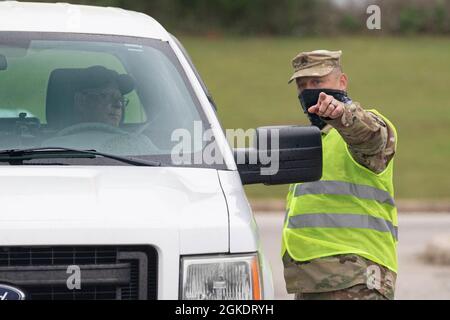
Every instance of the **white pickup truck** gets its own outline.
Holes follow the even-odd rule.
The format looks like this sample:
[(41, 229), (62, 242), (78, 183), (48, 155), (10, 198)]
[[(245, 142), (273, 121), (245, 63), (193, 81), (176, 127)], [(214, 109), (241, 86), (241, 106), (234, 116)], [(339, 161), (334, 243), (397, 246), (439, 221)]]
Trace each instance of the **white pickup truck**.
[[(218, 121), (214, 101), (181, 44), (157, 22), (145, 14), (118, 9), (62, 4), (24, 3), (5, 1), (0, 5), (0, 299), (235, 299), (244, 300), (273, 299), (274, 295), (270, 267), (261, 247), (256, 224), (243, 189), (243, 183), (282, 184), (320, 179), (322, 166), (320, 131), (312, 127), (263, 127), (256, 131), (278, 139), (263, 142), (258, 134), (255, 144), (247, 149), (232, 149)], [(277, 154), (277, 172), (263, 173), (262, 169), (270, 166), (259, 158), (259, 151)], [(258, 154), (256, 162), (250, 163), (253, 154)]]

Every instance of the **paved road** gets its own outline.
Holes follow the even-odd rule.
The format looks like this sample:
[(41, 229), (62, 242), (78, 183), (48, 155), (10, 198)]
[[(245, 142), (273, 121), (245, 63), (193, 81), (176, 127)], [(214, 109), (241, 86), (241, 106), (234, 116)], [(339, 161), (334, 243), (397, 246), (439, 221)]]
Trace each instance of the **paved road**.
[[(450, 266), (442, 266), (430, 265), (421, 259), (420, 254), (425, 251), (426, 244), (437, 234), (450, 234), (450, 214), (436, 214), (419, 213), (399, 215), (399, 245), (398, 249), (399, 259), (399, 274), (397, 282), (396, 299), (450, 299)], [(292, 299), (293, 295), (286, 294), (282, 265), (279, 257), (282, 222), (285, 215), (281, 212), (263, 213), (256, 212), (256, 218), (260, 231), (265, 252), (271, 263), (274, 281), (276, 299)]]

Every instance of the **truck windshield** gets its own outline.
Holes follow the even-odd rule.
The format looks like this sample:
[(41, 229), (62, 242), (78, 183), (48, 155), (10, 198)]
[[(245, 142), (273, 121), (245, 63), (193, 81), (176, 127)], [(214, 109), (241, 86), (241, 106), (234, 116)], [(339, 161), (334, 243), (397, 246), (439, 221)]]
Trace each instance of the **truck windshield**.
[[(114, 155), (135, 157), (160, 162), (164, 165), (173, 165), (171, 155), (180, 141), (175, 139), (177, 130), (199, 141), (190, 141), (191, 148), (182, 152), (199, 153), (206, 147), (202, 132), (209, 127), (198, 100), (178, 60), (168, 43), (160, 40), (129, 37), (56, 33), (0, 32), (0, 150), (60, 147), (82, 150), (93, 150)], [(86, 160), (68, 159), (70, 164), (110, 165), (103, 157)], [(203, 131), (194, 134), (194, 129)]]

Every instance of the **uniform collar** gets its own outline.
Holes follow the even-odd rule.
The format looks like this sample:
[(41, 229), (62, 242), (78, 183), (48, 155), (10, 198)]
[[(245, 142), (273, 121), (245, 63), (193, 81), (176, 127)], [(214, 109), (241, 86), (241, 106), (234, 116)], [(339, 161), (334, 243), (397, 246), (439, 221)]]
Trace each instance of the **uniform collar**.
[(328, 134), (329, 132), (333, 127), (331, 125), (327, 124), (321, 129), (321, 133), (324, 135)]

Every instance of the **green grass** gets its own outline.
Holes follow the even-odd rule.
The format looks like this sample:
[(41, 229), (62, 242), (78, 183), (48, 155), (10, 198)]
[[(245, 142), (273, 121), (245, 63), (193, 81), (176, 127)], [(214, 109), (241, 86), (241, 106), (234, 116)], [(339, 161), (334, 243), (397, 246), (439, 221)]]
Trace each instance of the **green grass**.
[[(298, 52), (318, 49), (343, 50), (343, 67), (350, 80), (349, 95), (366, 108), (375, 108), (389, 118), (398, 128), (399, 142), (395, 163), (396, 198), (439, 199), (450, 199), (450, 38), (415, 37), (411, 38), (363, 38), (233, 38), (213, 39), (180, 37), (213, 95), (219, 108), (218, 112), (223, 128), (253, 128), (264, 125), (289, 124), (308, 124), (301, 110), (294, 86), (286, 84), (292, 72), (290, 61)], [(250, 186), (245, 188), (250, 197), (281, 198), (286, 194), (287, 186), (268, 187), (264, 186)]]

